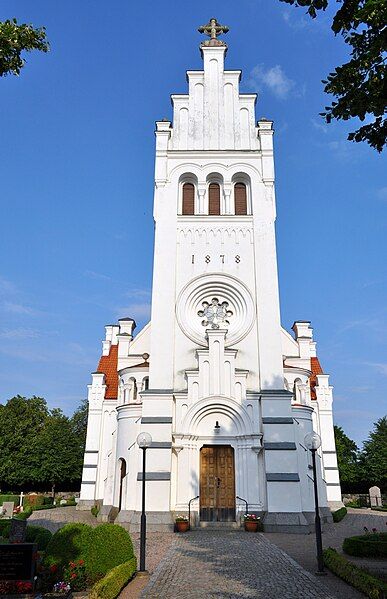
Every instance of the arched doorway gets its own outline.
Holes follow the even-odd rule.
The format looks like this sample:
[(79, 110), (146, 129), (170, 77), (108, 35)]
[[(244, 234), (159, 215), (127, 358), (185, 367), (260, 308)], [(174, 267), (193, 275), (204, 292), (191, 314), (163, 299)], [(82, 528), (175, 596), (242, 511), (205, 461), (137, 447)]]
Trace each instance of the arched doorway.
[(118, 507), (119, 511), (121, 510), (123, 495), (123, 482), (127, 472), (126, 471), (126, 462), (123, 458), (119, 461), (121, 462), (120, 467), (120, 476), (119, 497), (119, 503)]
[(200, 520), (210, 522), (231, 521), (235, 521), (236, 514), (235, 499), (235, 472), (234, 449), (229, 445), (204, 445), (200, 451)]

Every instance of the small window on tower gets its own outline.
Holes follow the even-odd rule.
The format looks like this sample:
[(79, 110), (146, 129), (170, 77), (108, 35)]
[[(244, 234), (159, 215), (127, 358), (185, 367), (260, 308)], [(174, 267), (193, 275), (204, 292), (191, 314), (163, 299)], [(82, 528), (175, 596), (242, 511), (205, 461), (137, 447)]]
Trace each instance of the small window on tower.
[(184, 183), (182, 190), (182, 215), (194, 215), (195, 193), (195, 186), (191, 183)]
[(234, 193), (235, 211), (235, 215), (247, 215), (247, 190), (245, 184), (239, 182), (234, 185)]
[(220, 215), (220, 187), (218, 183), (211, 183), (209, 186), (209, 215)]

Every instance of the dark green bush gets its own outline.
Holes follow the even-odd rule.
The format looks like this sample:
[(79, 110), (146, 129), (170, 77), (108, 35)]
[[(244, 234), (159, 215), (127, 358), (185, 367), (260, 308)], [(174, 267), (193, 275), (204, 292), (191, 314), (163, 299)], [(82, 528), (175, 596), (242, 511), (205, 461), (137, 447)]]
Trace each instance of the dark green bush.
[(114, 568), (109, 572), (99, 581), (94, 585), (89, 595), (89, 599), (115, 599), (119, 595), (121, 591), (128, 583), (134, 575), (137, 569), (137, 564), (136, 557), (132, 557), (131, 559)]
[(91, 514), (95, 517), (97, 517), (99, 513), (100, 509), (98, 505), (96, 503), (91, 509)]
[(10, 520), (0, 520), (0, 537), (7, 538), (9, 537), (11, 522)]
[(0, 494), (0, 506), (3, 505), (4, 502), (14, 502), (15, 506), (18, 506), (20, 498), (19, 495), (9, 494)]
[(332, 516), (333, 520), (335, 523), (339, 522), (346, 516), (347, 512), (347, 511), (346, 507), (342, 507), (334, 512), (332, 512)]
[(95, 582), (104, 576), (111, 570), (117, 566), (131, 559), (134, 555), (132, 542), (129, 533), (118, 525), (105, 523), (97, 526), (92, 532), (91, 539), (85, 558), (87, 575), (91, 582)]
[(54, 503), (54, 498), (51, 496), (45, 496), (43, 499), (43, 505), (47, 506), (48, 505), (53, 505)]
[(21, 512), (13, 517), (20, 520), (25, 520), (27, 519), (31, 516), (32, 512), (32, 508), (30, 507), (26, 507), (28, 508), (24, 508), (23, 512)]
[(355, 508), (361, 508), (360, 503), (358, 499), (353, 500), (345, 504), (346, 507)]
[(387, 506), (378, 506), (376, 507), (372, 507), (371, 510), (378, 511), (387, 511)]
[(359, 536), (356, 536), (345, 538), (342, 546), (344, 552), (352, 556), (365, 557), (387, 557), (387, 533), (373, 533)]
[(37, 544), (38, 551), (45, 551), (52, 537), (52, 533), (48, 530), (42, 527), (38, 526), (28, 525), (26, 531), (26, 542), (32, 542)]
[(381, 580), (376, 578), (350, 562), (343, 556), (339, 554), (332, 547), (324, 550), (323, 554), (325, 566), (335, 574), (344, 580), (352, 586), (363, 593), (371, 599), (383, 599), (387, 591), (387, 585)]
[(81, 523), (69, 523), (55, 533), (47, 546), (45, 560), (45, 565), (49, 566), (56, 564), (61, 574), (64, 567), (68, 565), (70, 561), (76, 561), (80, 559), (85, 559), (86, 553), (91, 542), (91, 537), (94, 530), (89, 525)]
[(32, 511), (38, 511), (51, 509), (55, 509), (56, 507), (56, 506), (52, 504), (50, 505), (42, 505), (35, 507), (31, 508), (34, 510)]

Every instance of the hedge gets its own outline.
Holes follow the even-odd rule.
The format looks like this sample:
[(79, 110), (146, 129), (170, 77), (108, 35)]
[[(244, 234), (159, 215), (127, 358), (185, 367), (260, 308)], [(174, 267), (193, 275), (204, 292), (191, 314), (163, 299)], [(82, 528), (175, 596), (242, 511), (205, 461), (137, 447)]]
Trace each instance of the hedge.
[(3, 505), (4, 502), (14, 502), (15, 506), (17, 506), (19, 505), (20, 497), (19, 495), (9, 494), (0, 494), (0, 506)]
[(333, 512), (332, 511), (333, 522), (337, 523), (338, 522), (339, 522), (346, 516), (347, 512), (347, 511), (346, 507), (343, 507), (339, 509)]
[(128, 583), (134, 575), (137, 569), (137, 561), (135, 555), (129, 560), (114, 568), (103, 578), (93, 586), (89, 596), (90, 599), (116, 599), (122, 590)]
[(20, 512), (12, 517), (21, 520), (26, 520), (30, 517), (32, 513), (32, 508), (30, 507), (28, 507), (23, 509), (23, 512)]
[(37, 544), (38, 551), (45, 551), (53, 535), (50, 531), (42, 527), (30, 525), (31, 526), (27, 526), (26, 533), (26, 542), (32, 542)]
[(87, 524), (77, 523), (67, 524), (53, 535), (47, 546), (44, 562), (47, 567), (56, 564), (61, 575), (64, 567), (73, 561), (84, 560), (87, 578), (91, 583), (95, 583), (116, 567), (131, 559), (134, 555), (131, 538), (128, 532), (118, 525), (106, 523), (93, 528)]
[(45, 565), (49, 566), (56, 564), (61, 574), (64, 567), (68, 565), (71, 561), (76, 561), (81, 559), (85, 559), (85, 555), (89, 545), (93, 531), (92, 527), (86, 524), (80, 523), (69, 523), (64, 526), (55, 533), (47, 546), (45, 560)]
[(25, 495), (23, 499), (23, 506), (28, 506), (33, 508), (34, 509), (44, 504), (44, 496), (42, 495), (38, 495), (32, 494), (30, 495)]
[(95, 582), (106, 575), (110, 570), (132, 558), (134, 554), (131, 538), (128, 532), (120, 526), (115, 524), (105, 523), (94, 528), (91, 537), (91, 541), (85, 555), (86, 570), (88, 578), (91, 582)]
[(333, 548), (328, 548), (323, 551), (324, 563), (329, 570), (358, 590), (362, 592), (371, 599), (383, 599), (387, 592), (387, 585), (381, 580), (371, 575), (364, 570), (351, 563), (343, 556), (339, 554)]
[(352, 556), (365, 557), (387, 557), (387, 533), (373, 533), (364, 535), (345, 538), (342, 547), (344, 552)]

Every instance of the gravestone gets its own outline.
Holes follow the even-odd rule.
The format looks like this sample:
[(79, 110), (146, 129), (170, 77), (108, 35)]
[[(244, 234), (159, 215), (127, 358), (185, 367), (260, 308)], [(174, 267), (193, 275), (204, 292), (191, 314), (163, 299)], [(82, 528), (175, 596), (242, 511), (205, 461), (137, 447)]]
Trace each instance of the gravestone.
[(380, 507), (382, 506), (382, 502), (381, 491), (379, 487), (375, 486), (374, 486), (369, 489), (370, 503), (371, 507)]
[(25, 542), (26, 536), (27, 520), (20, 520), (13, 518), (11, 521), (11, 526), (10, 530), (9, 539), (10, 543), (21, 543)]
[(12, 518), (13, 514), (14, 506), (14, 502), (3, 502), (3, 506), (4, 516), (8, 518)]
[(19, 544), (8, 544), (0, 545), (0, 581), (12, 581), (33, 582), (35, 571), (35, 557), (37, 549), (37, 545), (33, 543), (21, 543)]

